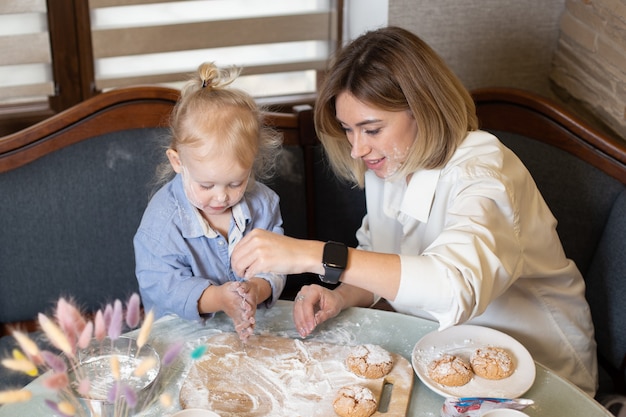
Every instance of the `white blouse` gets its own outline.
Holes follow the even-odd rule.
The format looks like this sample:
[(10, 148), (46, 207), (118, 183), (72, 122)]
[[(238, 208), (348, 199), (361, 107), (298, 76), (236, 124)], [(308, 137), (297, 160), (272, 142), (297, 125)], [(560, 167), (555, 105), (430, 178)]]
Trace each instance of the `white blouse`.
[(398, 295), (390, 303), (397, 311), (438, 320), (441, 329), (463, 323), (486, 326), (505, 332), (522, 343), (536, 360), (572, 382), (591, 395), (595, 393), (597, 382), (596, 348), (590, 311), (584, 295), (585, 283), (574, 262), (566, 258), (556, 230), (556, 221), (522, 162), (494, 136), (486, 132), (470, 132), (444, 169), (415, 171), (410, 179), (381, 180), (372, 172), (366, 173), (365, 188), (368, 211), (357, 234), (360, 248), (369, 251), (400, 254), (401, 274)]

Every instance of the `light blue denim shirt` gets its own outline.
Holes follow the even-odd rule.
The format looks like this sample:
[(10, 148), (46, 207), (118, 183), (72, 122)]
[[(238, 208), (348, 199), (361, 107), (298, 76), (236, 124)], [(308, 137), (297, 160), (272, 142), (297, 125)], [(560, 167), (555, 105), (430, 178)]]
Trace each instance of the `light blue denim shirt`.
[[(200, 296), (209, 285), (220, 285), (230, 281), (243, 281), (232, 271), (229, 254), (234, 244), (251, 229), (259, 228), (283, 234), (282, 222), (278, 195), (268, 187), (258, 182), (248, 189), (239, 203), (233, 207), (233, 218), (230, 225), (228, 239), (210, 229), (206, 228), (198, 211), (186, 198), (180, 175), (176, 175), (174, 179), (165, 185), (153, 196), (146, 209), (134, 240), (136, 264), (136, 274), (145, 311), (152, 309), (156, 318), (172, 313), (191, 320), (201, 319), (197, 306)], [(275, 303), (285, 286), (286, 276), (277, 274), (258, 275), (270, 283), (273, 295), (263, 304), (268, 308)], [(210, 318), (210, 314), (201, 318)]]

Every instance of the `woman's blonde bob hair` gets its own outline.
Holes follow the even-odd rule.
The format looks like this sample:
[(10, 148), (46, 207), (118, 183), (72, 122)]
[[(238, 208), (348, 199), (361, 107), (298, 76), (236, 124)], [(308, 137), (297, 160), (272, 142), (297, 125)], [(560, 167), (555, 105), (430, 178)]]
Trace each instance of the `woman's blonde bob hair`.
[(420, 169), (435, 169), (445, 165), (468, 132), (478, 129), (474, 103), (467, 89), (434, 50), (413, 33), (399, 27), (388, 27), (365, 33), (339, 51), (321, 87), (315, 107), (315, 120), (316, 130), (335, 173), (338, 177), (355, 183), (360, 187), (364, 187), (364, 175), (367, 169), (363, 162), (350, 156), (351, 146), (342, 127), (336, 118), (336, 97), (346, 91), (365, 104), (386, 111), (410, 111), (417, 124), (418, 134), (405, 160), (396, 175), (406, 175)]

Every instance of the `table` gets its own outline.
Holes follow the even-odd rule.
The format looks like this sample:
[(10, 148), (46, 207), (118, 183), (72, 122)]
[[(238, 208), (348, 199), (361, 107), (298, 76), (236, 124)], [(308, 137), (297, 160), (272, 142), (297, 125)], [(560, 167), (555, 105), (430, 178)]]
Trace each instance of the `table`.
[[(359, 308), (351, 308), (318, 327), (310, 339), (330, 343), (353, 345), (365, 343), (377, 344), (410, 360), (413, 347), (421, 337), (437, 328), (436, 323), (415, 317), (383, 310)], [(189, 353), (209, 337), (217, 333), (233, 331), (232, 321), (221, 312), (205, 324), (187, 321), (174, 317), (165, 317), (155, 322), (149, 343), (161, 353), (175, 340), (185, 340), (185, 348), (180, 360), (168, 369), (163, 378), (164, 389), (176, 400), (191, 360)], [(536, 364), (536, 380), (524, 397), (535, 400), (535, 404), (524, 410), (529, 416), (608, 417), (613, 416), (598, 403), (575, 386), (556, 375), (540, 364)], [(256, 333), (293, 338), (300, 338), (294, 327), (291, 314), (292, 302), (280, 300), (272, 309), (258, 310)], [(54, 415), (44, 404), (43, 398), (54, 398), (36, 379), (29, 386), (36, 396), (27, 403), (5, 405), (0, 408), (0, 417), (28, 416), (33, 417)], [(444, 398), (431, 391), (416, 376), (407, 416), (426, 416), (439, 417)], [(157, 402), (139, 414), (144, 417), (169, 416), (181, 408), (176, 404), (166, 411)]]

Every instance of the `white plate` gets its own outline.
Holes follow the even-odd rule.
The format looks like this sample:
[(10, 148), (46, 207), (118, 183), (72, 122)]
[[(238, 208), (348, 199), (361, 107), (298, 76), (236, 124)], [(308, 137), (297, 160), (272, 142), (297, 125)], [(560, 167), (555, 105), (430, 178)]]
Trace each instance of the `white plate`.
[[(431, 332), (418, 341), (412, 352), (412, 365), (417, 375), (423, 383), (436, 393), (445, 397), (488, 397), (517, 398), (526, 392), (533, 384), (536, 370), (534, 361), (527, 349), (516, 340), (508, 335), (496, 330), (480, 326), (466, 325), (458, 325), (444, 330)], [(500, 380), (488, 380), (474, 375), (471, 381), (461, 387), (450, 387), (439, 384), (429, 377), (427, 367), (431, 361), (446, 353), (456, 355), (468, 361), (473, 351), (477, 348), (491, 345), (503, 348), (511, 354), (516, 369), (511, 376)]]

